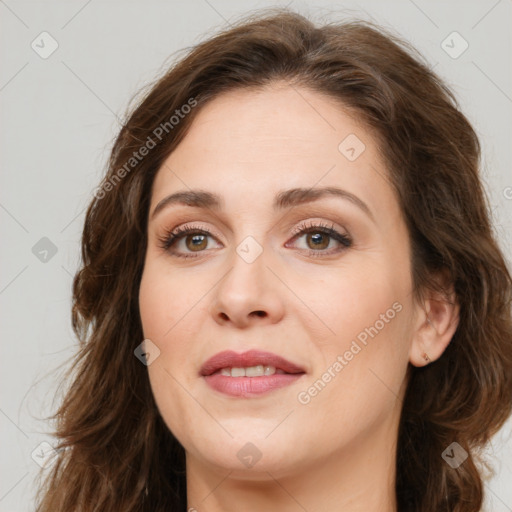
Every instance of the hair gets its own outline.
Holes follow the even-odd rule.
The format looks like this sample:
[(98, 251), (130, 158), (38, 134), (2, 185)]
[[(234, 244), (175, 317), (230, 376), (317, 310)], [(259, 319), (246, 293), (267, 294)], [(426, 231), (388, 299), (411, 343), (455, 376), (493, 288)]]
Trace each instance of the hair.
[[(138, 299), (146, 249), (148, 211), (154, 175), (183, 138), (200, 109), (222, 93), (239, 89), (258, 90), (279, 82), (308, 89), (336, 100), (343, 111), (354, 112), (376, 139), (410, 235), (413, 292), (419, 300), (429, 290), (439, 290), (435, 275), (440, 272), (448, 276), (461, 310), (456, 332), (441, 358), (422, 368), (410, 366), (399, 426), (396, 467), (396, 497), (399, 512), (473, 512), (481, 508), (484, 496), (481, 450), (512, 413), (512, 279), (493, 232), (489, 204), (479, 175), (480, 145), (474, 130), (459, 108), (455, 96), (412, 47), (387, 30), (361, 20), (315, 25), (310, 19), (282, 7), (252, 14), (192, 48), (150, 85), (128, 114), (114, 143), (103, 182), (87, 208), (81, 244), (82, 264), (73, 281), (72, 327), (81, 345), (66, 376), (69, 386), (54, 416), (57, 454), (37, 492), (37, 512), (76, 511), (183, 511), (187, 510), (185, 450), (162, 420), (151, 391), (146, 367), (133, 355), (143, 338)], [(469, 455), (458, 468), (452, 468), (442, 459), (443, 450), (456, 441)], [(142, 159), (133, 157), (150, 140), (155, 144)]]

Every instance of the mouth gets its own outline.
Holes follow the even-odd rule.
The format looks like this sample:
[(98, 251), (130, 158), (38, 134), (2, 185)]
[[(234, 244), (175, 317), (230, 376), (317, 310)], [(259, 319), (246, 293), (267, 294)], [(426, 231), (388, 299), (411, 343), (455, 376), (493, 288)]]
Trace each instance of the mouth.
[(290, 385), (306, 373), (303, 368), (273, 353), (252, 350), (241, 354), (231, 351), (220, 352), (206, 361), (201, 368), (200, 374), (211, 388), (223, 394), (238, 397), (244, 397), (257, 396), (282, 387)]
[(294, 374), (305, 373), (304, 369), (280, 356), (269, 352), (264, 352), (256, 350), (251, 350), (243, 353), (237, 353), (233, 351), (224, 351), (217, 354), (206, 361), (201, 368), (199, 373), (203, 376), (208, 376), (219, 373), (222, 375), (230, 377), (254, 377), (267, 376), (275, 374)]

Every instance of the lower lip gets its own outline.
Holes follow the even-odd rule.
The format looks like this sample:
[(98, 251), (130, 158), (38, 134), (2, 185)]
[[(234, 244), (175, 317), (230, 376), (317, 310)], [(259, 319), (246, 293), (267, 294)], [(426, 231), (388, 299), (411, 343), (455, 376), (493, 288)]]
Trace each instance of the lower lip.
[(275, 374), (267, 376), (251, 377), (229, 377), (219, 373), (204, 377), (208, 385), (215, 390), (230, 396), (241, 397), (248, 397), (263, 394), (292, 384), (302, 377), (305, 373), (295, 374)]

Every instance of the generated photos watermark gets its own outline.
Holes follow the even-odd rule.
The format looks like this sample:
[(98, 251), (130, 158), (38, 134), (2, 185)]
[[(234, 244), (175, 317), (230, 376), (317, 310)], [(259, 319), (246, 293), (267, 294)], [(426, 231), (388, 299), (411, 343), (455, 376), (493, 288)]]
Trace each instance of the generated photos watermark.
[(178, 109), (175, 109), (174, 114), (170, 117), (168, 121), (162, 123), (153, 130), (151, 135), (147, 137), (145, 142), (140, 146), (138, 150), (133, 152), (132, 155), (123, 166), (116, 171), (114, 175), (109, 178), (96, 188), (93, 195), (98, 199), (103, 199), (107, 193), (114, 189), (116, 185), (134, 169), (149, 153), (153, 149), (163, 140), (165, 136), (171, 132), (181, 121), (186, 115), (190, 113), (193, 107), (197, 106), (197, 101), (192, 97)]
[(384, 313), (380, 314), (379, 319), (374, 322), (375, 323), (361, 331), (351, 343), (350, 348), (343, 353), (343, 355), (338, 355), (336, 359), (326, 370), (309, 388), (298, 393), (297, 398), (300, 404), (305, 405), (309, 404), (313, 398), (317, 396), (349, 363), (350, 361), (366, 347), (370, 338), (372, 339), (380, 333), (385, 327), (396, 315), (402, 311), (403, 307), (399, 302), (394, 302), (390, 308)]

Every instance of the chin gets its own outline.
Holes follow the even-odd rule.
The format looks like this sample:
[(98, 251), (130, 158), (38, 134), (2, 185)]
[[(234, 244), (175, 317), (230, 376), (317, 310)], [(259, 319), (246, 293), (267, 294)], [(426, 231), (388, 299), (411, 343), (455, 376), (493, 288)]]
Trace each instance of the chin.
[[(222, 443), (217, 439), (202, 438), (206, 445), (196, 445), (195, 452), (200, 454), (200, 458), (209, 465), (228, 471), (232, 471), (231, 477), (237, 477), (241, 479), (263, 479), (268, 480), (268, 473), (284, 475), (291, 472), (298, 462), (297, 451), (292, 445), (286, 446), (285, 440), (276, 436), (273, 440), (269, 437), (265, 439), (268, 431), (262, 436), (258, 435), (250, 436), (238, 436), (234, 434), (233, 438), (225, 439), (229, 436), (223, 434), (224, 439)], [(295, 444), (289, 436), (287, 442)]]

